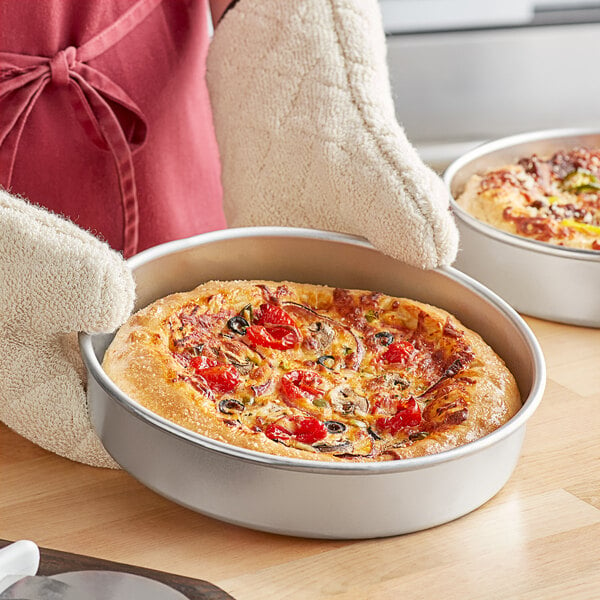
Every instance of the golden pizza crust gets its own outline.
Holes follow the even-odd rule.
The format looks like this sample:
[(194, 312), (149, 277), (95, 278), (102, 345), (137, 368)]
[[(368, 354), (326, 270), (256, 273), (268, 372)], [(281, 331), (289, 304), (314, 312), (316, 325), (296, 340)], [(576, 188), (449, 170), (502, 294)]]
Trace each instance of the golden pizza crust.
[[(206, 312), (235, 314), (249, 304), (257, 307), (264, 301), (265, 291), (286, 290), (280, 296), (283, 300), (308, 306), (322, 314), (331, 309), (335, 288), (289, 282), (255, 281), (210, 281), (186, 293), (177, 293), (158, 300), (135, 314), (120, 328), (105, 355), (103, 369), (125, 394), (161, 417), (213, 439), (247, 449), (290, 458), (324, 461), (357, 461), (382, 460), (389, 457), (354, 456), (350, 458), (286, 445), (270, 439), (262, 432), (234, 423), (215, 408), (215, 401), (190, 384), (181, 374), (184, 369), (172, 353), (173, 319), (191, 306), (199, 306)], [(440, 426), (432, 426), (424, 439), (417, 439), (404, 447), (395, 448), (393, 458), (406, 458), (437, 453), (475, 440), (496, 429), (511, 418), (521, 408), (521, 400), (514, 378), (501, 360), (479, 335), (462, 326), (456, 319), (441, 309), (410, 300), (395, 298), (362, 290), (347, 290), (350, 299), (375, 299), (382, 319), (381, 327), (411, 333), (418, 328), (424, 345), (451, 359), (458, 339), (464, 356), (467, 348), (473, 357), (451, 384), (442, 383), (422, 409), (431, 424), (448, 415), (462, 407), (467, 418), (462, 422), (451, 423), (456, 415)], [(330, 377), (361, 377), (362, 382), (377, 375), (369, 364), (364, 364), (355, 372), (345, 366)], [(275, 377), (290, 371), (285, 362), (286, 351), (264, 351), (272, 365)], [(339, 418), (328, 404), (324, 409), (310, 405), (311, 414), (323, 413), (323, 418)], [(269, 402), (276, 402), (280, 391), (275, 385), (269, 395)], [(300, 320), (302, 311), (290, 304)], [(237, 398), (235, 392), (226, 394), (227, 398)], [(299, 348), (294, 356), (301, 356), (303, 349)], [(332, 354), (340, 349), (332, 345)], [(326, 377), (330, 371), (321, 369)]]

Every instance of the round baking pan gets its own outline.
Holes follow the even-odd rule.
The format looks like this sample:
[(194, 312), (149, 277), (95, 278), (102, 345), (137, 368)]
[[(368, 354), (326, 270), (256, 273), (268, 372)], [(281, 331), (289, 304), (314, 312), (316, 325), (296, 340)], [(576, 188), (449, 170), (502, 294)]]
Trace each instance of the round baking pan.
[[(482, 283), (498, 294), (521, 313), (549, 320), (583, 326), (600, 327), (600, 252), (580, 249), (571, 249), (529, 239), (500, 230), (473, 217), (452, 200), (451, 204), (460, 233), (460, 249), (454, 266)], [(517, 161), (534, 153), (542, 157), (549, 157), (559, 150), (567, 150), (577, 147), (600, 148), (600, 131), (566, 129), (541, 131), (507, 137), (481, 145), (454, 161), (446, 170), (443, 176), (453, 198), (458, 198), (470, 177)]]
[(545, 365), (539, 345), (527, 325), (512, 308), (485, 287), (450, 267), (425, 272), (386, 257), (360, 238), (311, 230), (267, 227), (224, 230), (169, 243), (148, 250), (128, 260), (137, 284), (137, 309), (172, 292), (188, 290), (210, 279), (257, 279), (284, 280), (373, 290), (423, 301), (445, 308), (478, 333), (494, 348), (514, 374), (523, 399), (523, 407), (505, 426), (474, 442), (436, 455), (396, 461), (365, 463), (318, 462), (279, 457), (231, 446), (189, 431), (152, 413), (122, 393), (103, 371), (100, 363), (113, 335), (80, 334), (80, 347), (88, 372), (88, 398), (91, 421), (107, 450), (124, 469), (148, 487), (175, 502), (215, 518), (256, 529), (297, 536), (346, 539), (390, 536), (432, 527), (468, 513), (495, 495), (509, 478), (517, 462), (527, 423), (542, 398), (545, 382)]

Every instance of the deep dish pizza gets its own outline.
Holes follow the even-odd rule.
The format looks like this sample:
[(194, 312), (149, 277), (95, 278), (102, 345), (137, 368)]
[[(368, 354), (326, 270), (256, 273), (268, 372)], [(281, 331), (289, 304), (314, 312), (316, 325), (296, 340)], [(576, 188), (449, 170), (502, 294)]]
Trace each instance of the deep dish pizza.
[(548, 158), (541, 158), (536, 155), (525, 157), (514, 164), (505, 166), (482, 175), (475, 175), (468, 181), (464, 191), (457, 199), (457, 203), (473, 216), (500, 229), (531, 239), (567, 247), (600, 251), (600, 151), (578, 148), (559, 152)]
[(132, 316), (118, 331), (102, 362), (108, 376), (130, 397), (160, 416), (211, 438), (248, 449), (295, 458), (334, 461), (381, 461), (432, 454), (475, 440), (501, 426), (522, 406), (515, 380), (500, 358), (475, 334), (443, 310), (422, 303), (372, 292), (286, 282), (256, 281), (212, 281), (187, 292), (163, 297)]

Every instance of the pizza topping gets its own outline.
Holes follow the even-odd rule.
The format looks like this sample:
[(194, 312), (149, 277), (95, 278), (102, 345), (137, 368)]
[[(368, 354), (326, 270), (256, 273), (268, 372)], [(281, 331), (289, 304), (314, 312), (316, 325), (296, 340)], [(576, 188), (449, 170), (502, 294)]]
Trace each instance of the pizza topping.
[(224, 399), (219, 402), (219, 409), (222, 413), (227, 414), (233, 414), (244, 411), (245, 407), (243, 403), (238, 401), (234, 399)]
[(295, 347), (299, 342), (301, 338), (295, 322), (288, 313), (279, 307), (272, 304), (263, 303), (254, 314), (254, 322), (246, 328), (246, 336), (252, 344), (269, 348), (283, 350), (289, 349)]
[(172, 333), (171, 340), (174, 348), (179, 350), (205, 344), (210, 337), (212, 331), (219, 328), (227, 319), (227, 314), (220, 312), (201, 312), (198, 306), (193, 304), (184, 307), (178, 315), (174, 315), (169, 321), (169, 327)]
[(394, 341), (394, 335), (386, 331), (381, 331), (376, 333), (374, 337), (376, 338), (377, 342), (383, 346), (390, 346)]
[(389, 392), (381, 392), (374, 395), (371, 400), (371, 414), (376, 415), (390, 416), (394, 415), (397, 411), (399, 404), (406, 399), (397, 393)]
[(542, 189), (545, 194), (552, 194), (552, 175), (550, 166), (547, 161), (543, 161), (535, 154), (528, 158), (522, 159), (517, 163), (522, 166), (526, 173), (530, 174)]
[(454, 339), (458, 339), (463, 337), (463, 333), (456, 328), (449, 318), (447, 318), (442, 329), (443, 335)]
[(256, 366), (255, 364), (249, 357), (241, 358), (239, 356), (228, 350), (224, 349), (222, 353), (233, 366), (235, 366), (238, 371), (241, 375), (248, 375)]
[(216, 359), (202, 355), (193, 357), (189, 362), (189, 365), (197, 374), (201, 374), (201, 371), (209, 367), (214, 367), (218, 364)]
[(516, 190), (527, 197), (529, 197), (525, 188), (527, 185), (523, 178), (519, 178), (519, 174), (513, 170), (505, 169), (499, 169), (488, 173), (481, 179), (480, 186), (481, 192), (486, 192), (494, 189), (503, 188), (508, 188)]
[(228, 366), (222, 365), (204, 369), (196, 373), (199, 375), (205, 380), (212, 391), (219, 393), (224, 393), (232, 391), (237, 387), (240, 381), (240, 378), (236, 370), (233, 366)]
[(561, 228), (544, 216), (538, 217), (533, 217), (521, 215), (517, 213), (508, 206), (502, 213), (503, 218), (507, 221), (512, 221), (515, 225), (517, 233), (525, 236), (532, 237), (540, 241), (547, 241), (554, 237), (564, 238), (568, 233), (565, 228)]
[(417, 426), (421, 421), (421, 411), (419, 405), (412, 396), (408, 401), (400, 405), (397, 410), (396, 414), (390, 417), (382, 418), (378, 419), (376, 423), (380, 431), (387, 431), (392, 435), (396, 435), (402, 428)]
[[(572, 203), (553, 203), (548, 209), (548, 213), (557, 219), (569, 219), (571, 218), (576, 219), (582, 222), (587, 222), (592, 220), (592, 215), (583, 206), (576, 206)], [(558, 224), (563, 225), (563, 222)]]
[(366, 428), (361, 429), (356, 429), (354, 432), (354, 437), (348, 442), (351, 442), (351, 452), (340, 452), (341, 449), (336, 451), (336, 456), (348, 458), (363, 458), (368, 456), (372, 456), (374, 449), (374, 439), (367, 433)]
[(445, 419), (445, 424), (452, 424), (457, 425), (464, 422), (467, 418), (468, 414), (468, 409), (463, 407), (459, 407), (458, 409), (447, 412), (447, 415)]
[(344, 432), (347, 428), (345, 424), (338, 421), (329, 420), (324, 422), (326, 428), (328, 433), (335, 434), (339, 434)]
[(260, 363), (260, 357), (256, 351), (249, 349), (242, 338), (236, 336), (236, 339), (229, 339), (225, 333), (220, 341), (220, 346), (218, 347), (219, 355), (226, 359), (230, 364), (234, 365), (240, 374), (247, 375)]
[(214, 400), (214, 394), (208, 386), (206, 381), (202, 377), (188, 376), (181, 374), (173, 379), (173, 381), (183, 381), (187, 383), (211, 400)]
[(387, 349), (381, 356), (382, 360), (387, 363), (405, 363), (415, 354), (415, 347), (410, 342), (403, 340), (391, 343), (387, 348)]
[(194, 356), (199, 356), (202, 352), (204, 348), (205, 344), (201, 343), (201, 344), (196, 345), (189, 348), (190, 353)]
[(369, 404), (367, 399), (359, 395), (353, 388), (346, 384), (342, 384), (330, 389), (327, 395), (332, 406), (336, 412), (345, 415), (354, 414), (357, 410), (366, 414), (369, 409)]
[(565, 219), (561, 221), (561, 225), (575, 229), (585, 234), (593, 236), (600, 236), (600, 226), (597, 226), (579, 222), (572, 219)]
[(243, 335), (245, 334), (248, 327), (250, 323), (243, 317), (238, 315), (228, 320), (227, 325), (229, 329), (238, 334)]
[(318, 358), (317, 361), (318, 364), (328, 369), (333, 369), (335, 365), (335, 357), (331, 355), (323, 355)]
[(562, 184), (566, 191), (574, 193), (597, 192), (600, 190), (600, 183), (596, 176), (586, 169), (579, 168), (570, 173), (563, 179)]
[(273, 384), (272, 379), (269, 379), (263, 383), (259, 385), (251, 385), (251, 389), (255, 396), (258, 397), (267, 394), (270, 390)]
[(348, 452), (352, 450), (353, 446), (351, 442), (347, 441), (343, 441), (335, 444), (320, 443), (318, 444), (313, 444), (313, 448), (317, 449), (319, 452), (326, 453), (339, 453)]
[(195, 374), (203, 379), (212, 392), (225, 393), (234, 390), (240, 382), (240, 377), (235, 367), (228, 365), (218, 365), (216, 360), (202, 355), (192, 358), (189, 363), (190, 367), (194, 370)]
[(323, 394), (321, 387), (324, 383), (323, 379), (316, 373), (312, 371), (302, 370), (294, 370), (284, 375), (281, 380), (281, 386), (286, 398), (291, 405), (296, 405), (298, 401), (307, 400), (312, 400), (316, 397), (321, 397)]
[(318, 351), (322, 351), (330, 347), (335, 337), (335, 329), (330, 325), (322, 321), (318, 321), (311, 324), (308, 328), (311, 334), (311, 335), (306, 338), (307, 346)]
[(433, 383), (417, 396), (417, 398), (421, 398), (439, 386), (445, 380), (453, 377), (457, 374), (463, 369), (464, 365), (463, 363), (469, 362), (472, 360), (472, 356), (467, 355), (462, 359), (458, 358), (453, 361), (450, 366), (446, 368), (442, 375)]
[(288, 313), (278, 306), (271, 304), (263, 303), (255, 313), (254, 322), (259, 325), (286, 325), (292, 327), (296, 327), (296, 323)]
[(557, 177), (562, 179), (572, 172), (578, 169), (584, 169), (598, 173), (600, 166), (600, 153), (597, 151), (590, 151), (589, 149), (580, 147), (567, 151), (558, 151), (549, 161), (553, 171)]
[(382, 439), (371, 427), (367, 427), (367, 431), (369, 435), (374, 439), (372, 440), (378, 441)]
[(285, 441), (291, 439), (306, 444), (312, 444), (323, 439), (327, 436), (327, 430), (324, 424), (314, 417), (293, 416), (284, 418), (277, 422), (269, 424), (264, 433), (267, 437), (275, 441)]
[(449, 425), (457, 425), (462, 423), (468, 418), (468, 408), (465, 400), (461, 397), (453, 399), (444, 398), (446, 401), (440, 404), (432, 405), (427, 406), (424, 412), (423, 417), (429, 422), (431, 427), (438, 428), (445, 427)]
[(402, 375), (398, 373), (388, 371), (371, 379), (365, 383), (365, 388), (371, 391), (382, 393), (396, 393), (400, 390), (401, 391), (407, 389), (410, 385), (410, 381)]
[(276, 423), (272, 423), (267, 426), (264, 432), (266, 436), (270, 439), (274, 441), (278, 441), (289, 440), (291, 436), (291, 432), (280, 425)]
[(365, 355), (365, 349), (364, 345), (358, 335), (351, 329), (349, 330), (354, 340), (356, 348), (355, 352), (350, 352), (346, 357), (346, 363), (348, 367), (358, 371), (361, 365)]
[(286, 325), (271, 325), (267, 326), (255, 325), (250, 325), (246, 331), (246, 335), (249, 341), (252, 345), (281, 350), (285, 350), (295, 347), (298, 343), (300, 339), (299, 333), (296, 329)]

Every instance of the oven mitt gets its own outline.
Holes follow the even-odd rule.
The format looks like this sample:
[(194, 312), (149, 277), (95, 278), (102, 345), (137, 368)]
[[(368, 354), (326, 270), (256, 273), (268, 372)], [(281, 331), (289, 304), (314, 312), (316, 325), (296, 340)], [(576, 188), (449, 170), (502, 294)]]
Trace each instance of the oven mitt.
[(107, 245), (68, 221), (0, 190), (0, 419), (12, 429), (43, 448), (73, 460), (97, 466), (117, 467), (101, 444), (88, 419), (85, 386), (86, 376), (77, 341), (77, 332), (110, 332), (124, 322), (133, 308), (134, 294), (133, 278), (121, 256)]
[(386, 64), (386, 45), (377, 0), (241, 0), (225, 14), (216, 29), (208, 52), (207, 77), (217, 139), (221, 155), (225, 213), (229, 226), (278, 225), (318, 228), (363, 236), (384, 253), (422, 269), (452, 263), (457, 253), (458, 233), (449, 211), (449, 192), (439, 177), (423, 163), (396, 120)]

